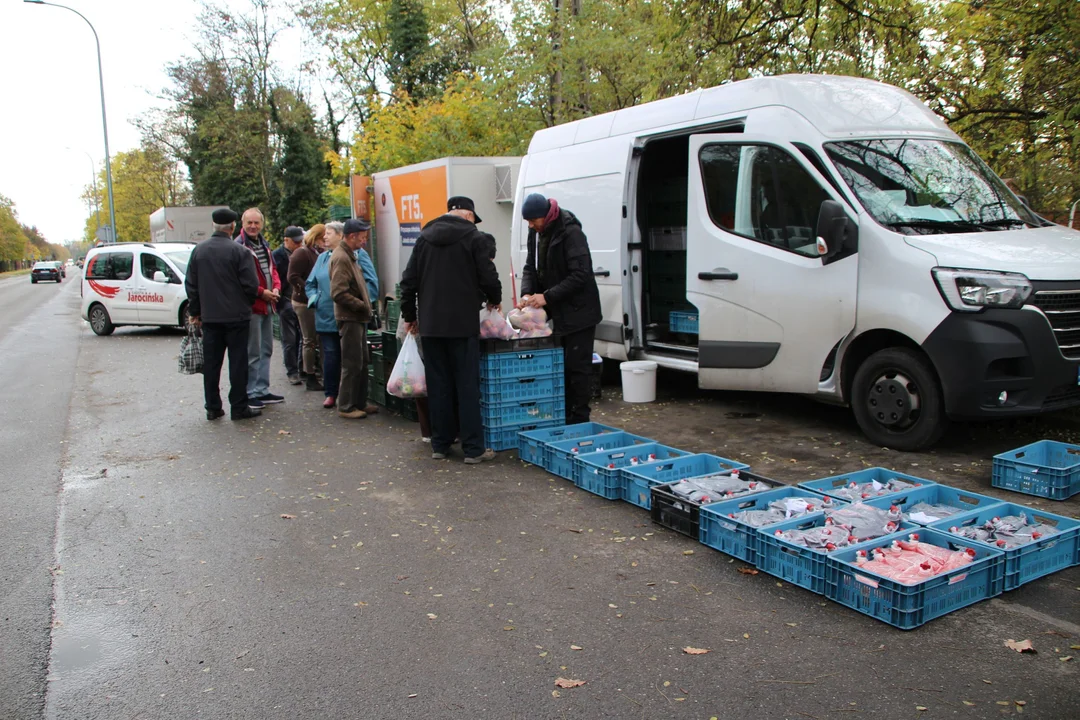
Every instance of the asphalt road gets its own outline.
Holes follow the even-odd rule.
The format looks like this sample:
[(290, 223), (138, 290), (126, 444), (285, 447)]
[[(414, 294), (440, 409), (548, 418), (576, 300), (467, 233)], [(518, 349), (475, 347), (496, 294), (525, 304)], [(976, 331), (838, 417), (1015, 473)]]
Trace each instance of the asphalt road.
[[(289, 399), (253, 422), (205, 421), (198, 379), (177, 374), (178, 332), (123, 328), (108, 338), (96, 338), (77, 316), (77, 286), (29, 286), (0, 284), (0, 300), (24, 314), (6, 313), (0, 332), (4, 473), (1, 499), (0, 718), (778, 718), (1077, 717), (1080, 628), (1080, 569), (1073, 568), (904, 633), (769, 576), (738, 573), (743, 564), (652, 524), (645, 511), (590, 495), (506, 453), (482, 467), (430, 460), (415, 424), (385, 414), (351, 424), (322, 409), (317, 395), (286, 385), (275, 356), (273, 389)], [(659, 404), (627, 407), (611, 387), (594, 416), (690, 450), (745, 458), (767, 474), (787, 481), (880, 463), (952, 478), (957, 484), (1020, 501), (1028, 499), (988, 489), (986, 458), (1001, 429), (959, 435), (934, 454), (896, 456), (865, 445), (844, 413), (794, 399), (700, 393), (665, 375)], [(1029, 638), (1040, 653), (1019, 655), (1002, 643)], [(559, 677), (586, 681), (579, 688), (555, 688)], [(1050, 508), (1076, 515), (1076, 501)], [(686, 655), (684, 647), (709, 649), (708, 654)]]

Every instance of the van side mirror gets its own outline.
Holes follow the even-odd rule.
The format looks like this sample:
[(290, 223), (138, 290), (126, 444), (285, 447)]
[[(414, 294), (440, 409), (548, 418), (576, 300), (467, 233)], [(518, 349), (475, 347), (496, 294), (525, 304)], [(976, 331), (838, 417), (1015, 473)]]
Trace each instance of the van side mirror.
[(165, 284), (169, 284), (169, 279), (162, 270), (155, 271), (152, 279), (155, 282)]
[(823, 200), (820, 207), (816, 230), (816, 236), (819, 252), (823, 258), (833, 258), (844, 250), (857, 248), (858, 232), (858, 227), (848, 216), (841, 204), (831, 199)]

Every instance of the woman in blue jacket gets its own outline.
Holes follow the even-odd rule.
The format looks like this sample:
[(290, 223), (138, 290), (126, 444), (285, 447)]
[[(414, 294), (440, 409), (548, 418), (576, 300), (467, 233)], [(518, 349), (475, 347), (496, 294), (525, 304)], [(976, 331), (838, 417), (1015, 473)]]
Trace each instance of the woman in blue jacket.
[(305, 290), (308, 300), (308, 308), (315, 310), (315, 328), (320, 340), (322, 358), (324, 391), (326, 398), (323, 404), (324, 408), (331, 409), (335, 407), (340, 381), (341, 357), (341, 348), (337, 322), (334, 316), (334, 302), (330, 292), (329, 263), (332, 252), (343, 239), (341, 222), (326, 223), (324, 243), (326, 250), (319, 255), (305, 285)]

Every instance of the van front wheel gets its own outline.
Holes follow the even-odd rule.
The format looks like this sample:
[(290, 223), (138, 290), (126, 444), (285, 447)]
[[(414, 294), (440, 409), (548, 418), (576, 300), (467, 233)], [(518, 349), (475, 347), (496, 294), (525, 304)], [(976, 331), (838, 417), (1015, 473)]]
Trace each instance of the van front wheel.
[(941, 438), (948, 426), (941, 389), (936, 374), (927, 358), (919, 352), (905, 348), (887, 348), (871, 355), (857, 370), (852, 385), (852, 408), (858, 424), (866, 436), (877, 445), (903, 451), (917, 451), (929, 449)]
[(115, 328), (105, 307), (99, 304), (96, 304), (90, 308), (88, 315), (91, 327), (94, 333), (100, 336), (107, 336), (112, 334)]

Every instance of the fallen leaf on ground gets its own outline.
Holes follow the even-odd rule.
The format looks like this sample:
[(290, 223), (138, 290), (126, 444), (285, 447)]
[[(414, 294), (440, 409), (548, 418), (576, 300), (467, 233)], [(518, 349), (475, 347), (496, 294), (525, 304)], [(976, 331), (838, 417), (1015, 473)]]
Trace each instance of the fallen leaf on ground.
[(705, 654), (710, 652), (710, 650), (706, 649), (690, 647), (684, 647), (683, 652), (690, 655), (700, 655)]
[(567, 689), (581, 686), (587, 683), (583, 680), (569, 679), (560, 677), (555, 682), (556, 687)]
[(295, 515), (287, 514), (282, 513), (280, 517), (283, 519), (295, 519)]
[(413, 698), (417, 697), (417, 695), (416, 693), (412, 693), (407, 696), (409, 698)]
[(693, 555), (695, 551), (691, 550), (685, 550), (687, 551), (683, 551), (683, 555)]
[(915, 710), (916, 709), (918, 711), (927, 711), (928, 709), (927, 707), (923, 706), (916, 706)]
[(976, 705), (976, 703), (970, 701), (964, 700), (963, 699), (963, 704), (967, 706), (972, 707)]
[(292, 435), (291, 431), (285, 430), (279, 430), (278, 433), (280, 435)]
[(739, 573), (747, 575), (757, 575), (760, 571), (754, 568), (745, 567), (737, 569)]
[(1022, 700), (1016, 700), (1014, 701), (1017, 706), (1024, 706), (1028, 703), (1027, 702)]
[(1066, 656), (1058, 658), (1060, 661), (1065, 662), (1071, 661), (1073, 659), (1072, 656)]
[(1006, 647), (1014, 650), (1019, 653), (1026, 653), (1037, 654), (1037, 652), (1032, 645), (1030, 640), (1016, 641), (1010, 639), (1004, 642)]
[(743, 638), (745, 639), (749, 639), (749, 637), (750, 637), (748, 633), (744, 633)]
[(581, 646), (573, 645), (573, 643), (570, 647), (570, 649), (575, 651), (579, 651), (583, 649)]
[(433, 613), (427, 613), (427, 618), (431, 620), (437, 619), (437, 615)]

